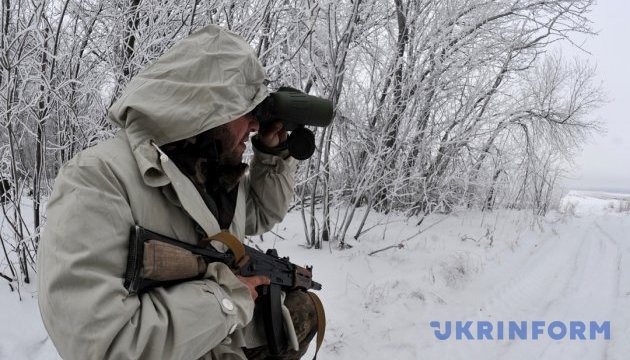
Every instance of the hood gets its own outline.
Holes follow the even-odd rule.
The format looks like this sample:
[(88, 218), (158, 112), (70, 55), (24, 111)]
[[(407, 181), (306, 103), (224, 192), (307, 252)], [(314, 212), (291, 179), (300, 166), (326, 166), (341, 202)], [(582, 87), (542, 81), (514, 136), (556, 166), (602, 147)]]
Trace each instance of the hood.
[(146, 173), (152, 168), (158, 169), (156, 149), (152, 149), (151, 141), (158, 146), (191, 137), (235, 119), (251, 111), (268, 96), (264, 70), (249, 44), (238, 35), (217, 26), (210, 25), (182, 40), (131, 80), (121, 96), (108, 111), (109, 118), (126, 132), (127, 137), (146, 182)]

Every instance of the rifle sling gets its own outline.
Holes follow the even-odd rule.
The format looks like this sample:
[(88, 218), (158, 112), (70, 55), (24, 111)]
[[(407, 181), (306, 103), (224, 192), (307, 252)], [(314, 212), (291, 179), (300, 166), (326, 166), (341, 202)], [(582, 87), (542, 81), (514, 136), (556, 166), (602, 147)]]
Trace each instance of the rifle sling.
[(222, 231), (202, 241), (207, 241), (208, 243), (211, 241), (217, 241), (227, 246), (234, 256), (234, 262), (233, 266), (238, 270), (243, 266), (249, 261), (249, 257), (246, 253), (245, 247), (243, 245), (234, 235), (227, 231)]
[(306, 292), (310, 297), (313, 302), (316, 311), (317, 321), (317, 328), (316, 349), (315, 354), (312, 360), (316, 360), (317, 355), (323, 342), (324, 336), (325, 335), (326, 321), (325, 314), (322, 302), (317, 295), (312, 292)]

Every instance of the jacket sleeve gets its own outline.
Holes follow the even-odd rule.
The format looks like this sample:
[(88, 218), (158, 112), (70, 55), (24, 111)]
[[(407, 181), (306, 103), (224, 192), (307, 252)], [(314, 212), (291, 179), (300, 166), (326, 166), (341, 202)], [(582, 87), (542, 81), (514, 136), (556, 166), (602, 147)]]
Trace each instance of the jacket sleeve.
[(157, 288), (138, 296), (130, 296), (123, 285), (130, 226), (134, 223), (125, 188), (112, 169), (110, 163), (95, 157), (79, 155), (79, 160), (73, 160), (61, 170), (48, 204), (48, 221), (39, 246), (38, 271), (39, 303), (41, 314), (48, 332), (63, 359), (195, 359), (201, 357), (223, 341), (234, 329), (245, 326), (252, 318), (254, 305), (247, 288), (222, 264), (209, 264), (205, 279), (188, 282), (165, 288)]
[(246, 235), (253, 235), (260, 234), (269, 230), (283, 219), (287, 212), (294, 193), (295, 182), (294, 178), (297, 165), (297, 160), (289, 156), (287, 151), (286, 157), (264, 153), (254, 148), (254, 156), (251, 162), (249, 175), (246, 179), (248, 192), (247, 201)]

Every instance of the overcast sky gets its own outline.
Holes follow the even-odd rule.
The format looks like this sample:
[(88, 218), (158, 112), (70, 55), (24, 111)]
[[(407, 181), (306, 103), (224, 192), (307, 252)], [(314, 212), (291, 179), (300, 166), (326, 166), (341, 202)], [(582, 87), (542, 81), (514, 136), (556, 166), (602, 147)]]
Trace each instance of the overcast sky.
[[(599, 0), (592, 12), (593, 29), (599, 32), (598, 36), (587, 39), (584, 47), (592, 54), (579, 54), (597, 65), (597, 72), (610, 101), (593, 114), (602, 121), (607, 133), (593, 137), (576, 160), (573, 179), (567, 181), (567, 187), (572, 188), (626, 191), (630, 193), (630, 0)], [(576, 54), (570, 50), (565, 55)]]

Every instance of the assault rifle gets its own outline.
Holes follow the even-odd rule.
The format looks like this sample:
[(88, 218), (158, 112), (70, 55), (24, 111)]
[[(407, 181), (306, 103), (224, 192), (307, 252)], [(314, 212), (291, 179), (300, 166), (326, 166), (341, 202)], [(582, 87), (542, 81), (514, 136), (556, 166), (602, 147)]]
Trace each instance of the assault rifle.
[(275, 249), (270, 249), (265, 253), (238, 242), (238, 248), (244, 248), (246, 255), (236, 256), (232, 250), (223, 253), (211, 246), (201, 247), (180, 241), (155, 233), (136, 225), (131, 230), (128, 259), (124, 285), (130, 294), (140, 294), (156, 287), (164, 287), (191, 280), (202, 278), (206, 271), (207, 263), (221, 262), (231, 267), (240, 276), (264, 275), (271, 280), (271, 284), (261, 287), (258, 306), (262, 306), (268, 347), (272, 355), (277, 355), (285, 349), (287, 342), (282, 320), (281, 290), (320, 290), (322, 285), (312, 280), (312, 267), (301, 267), (290, 262), (288, 257), (280, 258)]

